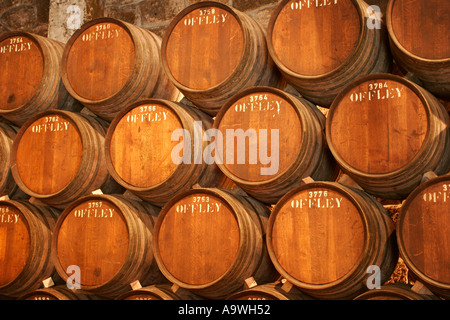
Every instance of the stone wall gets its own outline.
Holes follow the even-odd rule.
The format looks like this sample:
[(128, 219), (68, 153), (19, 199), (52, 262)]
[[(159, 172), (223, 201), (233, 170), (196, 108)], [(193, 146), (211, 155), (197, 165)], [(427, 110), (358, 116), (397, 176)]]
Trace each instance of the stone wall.
[[(142, 27), (152, 31), (161, 36), (164, 34), (166, 28), (171, 21), (181, 10), (190, 5), (202, 1), (188, 0), (106, 0), (104, 8), (104, 16), (120, 19)], [(0, 0), (0, 32), (13, 31), (17, 30), (35, 33), (45, 36), (49, 35), (48, 34), (49, 12), (50, 2), (59, 0)], [(218, 2), (224, 3), (250, 15), (266, 27), (273, 9), (278, 5), (279, 0), (219, 0)]]
[[(188, 6), (201, 1), (189, 0), (127, 0), (123, 1), (117, 0), (107, 0), (105, 6), (105, 16), (116, 18), (129, 22), (147, 29), (161, 36), (163, 35), (166, 28), (173, 18), (182, 10)], [(220, 0), (219, 2), (229, 5), (251, 16), (265, 27), (267, 26), (273, 9), (278, 5), (279, 0)]]
[(30, 32), (46, 36), (48, 31), (49, 11), (49, 6), (50, 0), (0, 0), (0, 32), (15, 31), (23, 31)]

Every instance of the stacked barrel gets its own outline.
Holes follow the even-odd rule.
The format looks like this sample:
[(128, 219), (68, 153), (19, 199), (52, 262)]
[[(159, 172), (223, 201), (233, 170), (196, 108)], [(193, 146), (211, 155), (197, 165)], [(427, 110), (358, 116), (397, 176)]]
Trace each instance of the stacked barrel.
[[(241, 299), (298, 300), (323, 299), (415, 299), (450, 299), (450, 136), (448, 107), (450, 94), (450, 44), (448, 40), (450, 6), (441, 0), (391, 0), (383, 7), (386, 17), (362, 0), (282, 0), (273, 12), (267, 30), (248, 15), (222, 3), (205, 1), (186, 7), (172, 21), (162, 38), (143, 28), (112, 18), (95, 19), (80, 27), (66, 44), (21, 31), (0, 35), (0, 129), (1, 167), (0, 190), (0, 295), (11, 299), (56, 300), (114, 299), (118, 300)], [(404, 284), (391, 280), (402, 262), (412, 280)], [(391, 204), (398, 205), (394, 213), (389, 210)]]

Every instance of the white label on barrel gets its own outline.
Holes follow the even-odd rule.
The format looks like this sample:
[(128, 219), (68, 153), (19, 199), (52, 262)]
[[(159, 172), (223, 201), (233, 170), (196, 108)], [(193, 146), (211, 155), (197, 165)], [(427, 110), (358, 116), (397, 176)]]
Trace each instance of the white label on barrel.
[(327, 209), (340, 208), (342, 203), (343, 198), (329, 197), (328, 191), (319, 191), (309, 191), (307, 198), (300, 198), (291, 200), (291, 207), (300, 209), (305, 208), (312, 208)]
[(221, 208), (221, 203), (210, 200), (209, 196), (194, 196), (192, 199), (192, 203), (188, 203), (178, 204), (176, 207), (176, 213), (190, 213), (192, 214), (197, 213), (219, 213)]
[(50, 300), (50, 298), (45, 296), (35, 296), (31, 299), (36, 300)]
[[(82, 41), (88, 41), (107, 40), (117, 38), (120, 36), (121, 32), (121, 28), (118, 26), (114, 24), (109, 23), (105, 23), (103, 24), (98, 24), (94, 26), (92, 31), (91, 32), (83, 33), (82, 37)], [(91, 30), (92, 28), (88, 29)]]
[(433, 203), (442, 202), (446, 203), (450, 198), (450, 184), (443, 184), (442, 189), (442, 191), (428, 192), (424, 193), (423, 196), (423, 200), (426, 202)]
[(9, 223), (17, 223), (19, 220), (19, 214), (12, 213), (9, 207), (0, 207), (0, 223), (8, 224)]
[(67, 121), (62, 119), (58, 116), (46, 116), (44, 119), (43, 123), (35, 124), (31, 125), (31, 130), (33, 133), (37, 133), (54, 132), (67, 131), (69, 128), (70, 122)]
[(0, 47), (0, 54), (11, 53), (16, 53), (31, 50), (33, 43), (30, 41), (21, 37), (13, 37), (9, 39), (9, 43), (5, 44)]
[(258, 94), (249, 96), (249, 101), (235, 104), (234, 108), (233, 108), (235, 112), (251, 112), (255, 111), (264, 112), (271, 112), (273, 117), (277, 117), (280, 113), (282, 102), (281, 100), (272, 100), (268, 98), (266, 94)]
[(92, 201), (87, 203), (87, 208), (82, 208), (74, 210), (74, 216), (78, 218), (112, 218), (114, 213), (115, 209), (111, 208), (104, 208), (102, 207), (103, 203), (100, 201)]
[(312, 8), (318, 8), (326, 6), (336, 5), (338, 2), (338, 0), (299, 0), (297, 1), (293, 1), (290, 6), (291, 10), (299, 10), (307, 8), (307, 9)]
[(396, 99), (402, 97), (403, 87), (392, 87), (386, 82), (376, 82), (374, 83), (368, 83), (367, 90), (365, 91), (360, 91), (357, 89), (351, 93), (349, 97), (352, 102), (361, 102), (366, 100), (370, 101), (377, 100), (381, 100)]
[(134, 110), (134, 111), (138, 110), (135, 114), (130, 112), (126, 117), (126, 121), (130, 123), (145, 122), (156, 122), (168, 120), (167, 119), (169, 113), (168, 111), (164, 111), (158, 110), (158, 107), (154, 105), (146, 105), (142, 106), (138, 107), (140, 108)]
[(214, 8), (204, 8), (197, 10), (198, 16), (191, 15), (184, 19), (184, 25), (189, 26), (198, 26), (215, 24), (224, 23), (226, 22), (228, 17), (228, 13), (224, 12), (219, 12)]

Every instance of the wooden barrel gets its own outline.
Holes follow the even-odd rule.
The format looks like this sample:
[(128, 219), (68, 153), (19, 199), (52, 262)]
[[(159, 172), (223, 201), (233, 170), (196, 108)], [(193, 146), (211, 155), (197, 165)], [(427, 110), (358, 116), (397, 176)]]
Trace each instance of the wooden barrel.
[(52, 287), (39, 289), (25, 293), (25, 294), (17, 298), (17, 300), (28, 300), (49, 301), (53, 301), (57, 300), (61, 301), (66, 300), (101, 300), (101, 298), (92, 294), (86, 292), (69, 290), (66, 285), (60, 285)]
[(374, 14), (378, 14), (378, 12), (382, 14), (381, 15), (380, 18), (384, 21), (386, 21), (386, 14), (387, 6), (389, 2), (389, 0), (365, 0), (365, 1), (368, 5), (373, 7), (376, 9), (375, 5), (376, 6), (381, 10), (373, 13)]
[(94, 113), (104, 119), (110, 121), (114, 118), (115, 114), (125, 106), (140, 99), (153, 97), (171, 100), (177, 100), (181, 98), (180, 93), (167, 77), (162, 69), (160, 61), (160, 53), (161, 39), (150, 31), (120, 20), (111, 18), (97, 18), (86, 23), (72, 35), (66, 44), (62, 58), (62, 79), (68, 91), (74, 97)]
[(336, 98), (329, 111), (326, 124), (326, 133), (328, 145), (335, 158), (343, 170), (368, 192), (378, 197), (386, 199), (404, 199), (419, 184), (423, 174), (428, 171), (434, 171), (439, 175), (450, 172), (450, 134), (448, 114), (440, 102), (426, 90), (412, 82), (398, 76), (387, 74), (378, 74), (359, 78), (346, 87)]
[[(351, 188), (335, 182), (311, 182), (288, 192), (274, 207), (270, 216), (267, 229), (267, 246), (272, 261), (279, 273), (300, 290), (313, 297), (321, 299), (352, 299), (372, 286), (378, 276), (380, 285), (390, 278), (398, 262), (398, 253), (395, 236), (394, 223), (381, 204), (374, 198), (361, 190)], [(378, 267), (381, 273), (374, 274)]]
[(116, 298), (115, 300), (202, 300), (202, 298), (185, 289), (181, 288), (177, 288), (174, 290), (173, 286), (169, 284), (159, 284), (157, 285), (153, 285), (130, 291)]
[(172, 21), (166, 30), (161, 47), (162, 63), (167, 75), (185, 96), (202, 110), (211, 115), (215, 115), (223, 104), (234, 94), (248, 87), (259, 85), (278, 87), (283, 87), (285, 83), (268, 53), (264, 29), (250, 16), (222, 3), (210, 1), (202, 1), (189, 6), (180, 12)]
[(448, 23), (450, 12), (450, 7), (447, 1), (437, 0), (421, 0), (417, 1), (395, 0), (391, 0), (388, 5), (386, 17), (387, 27), (389, 33), (390, 47), (397, 64), (407, 71), (411, 72), (421, 80), (425, 88), (437, 96), (445, 98), (450, 98), (450, 43), (448, 37), (450, 30), (450, 24)]
[(3, 33), (0, 37), (0, 64), (2, 72), (0, 74), (0, 115), (20, 127), (30, 116), (48, 109), (61, 109), (73, 111), (81, 111), (82, 105), (70, 96), (62, 83), (60, 74), (61, 70), (60, 62), (64, 47), (63, 43), (31, 33), (17, 31)]
[(189, 107), (180, 103), (159, 99), (144, 99), (130, 105), (123, 109), (110, 124), (106, 137), (105, 147), (107, 168), (113, 178), (124, 187), (143, 199), (158, 206), (163, 206), (168, 200), (181, 191), (187, 190), (196, 184), (206, 187), (219, 186), (227, 180), (214, 162), (205, 161), (204, 152), (211, 142), (206, 141), (205, 132), (212, 127), (213, 120), (206, 114), (195, 108)]
[(445, 298), (450, 298), (450, 250), (448, 250), (450, 243), (449, 229), (450, 225), (450, 174), (439, 177), (435, 177), (420, 185), (410, 194), (401, 207), (397, 223), (398, 247), (403, 260), (412, 274), (432, 291), (436, 294)]
[(8, 196), (9, 199), (17, 200), (29, 198), (18, 187), (16, 183), (13, 178), (11, 171), (11, 158), (12, 148), (13, 142), (19, 129), (19, 128), (7, 121), (0, 119), (0, 196)]
[(343, 87), (356, 78), (373, 73), (390, 72), (392, 61), (390, 53), (384, 24), (381, 20), (379, 28), (375, 25), (370, 25), (372, 10), (363, 0), (313, 1), (283, 0), (273, 12), (269, 24), (267, 34), (267, 41), (270, 55), (286, 79), (293, 86), (307, 99), (323, 107), (329, 107), (333, 100)]
[(27, 194), (49, 205), (59, 208), (63, 208), (82, 195), (88, 194), (97, 189), (102, 189), (103, 193), (110, 193), (118, 189), (108, 172), (106, 167), (104, 153), (104, 137), (106, 133), (106, 123), (97, 117), (61, 110), (48, 110), (35, 115), (26, 122), (20, 129), (13, 143), (11, 159), (11, 169), (14, 179), (19, 187)]
[(223, 150), (219, 153), (220, 143), (216, 149), (216, 162), (223, 173), (254, 198), (266, 203), (274, 204), (290, 189), (300, 185), (302, 179), (309, 176), (316, 180), (335, 180), (339, 172), (339, 168), (327, 146), (324, 130), (325, 124), (325, 117), (316, 106), (304, 99), (275, 88), (265, 87), (253, 87), (240, 92), (231, 98), (221, 109), (215, 118), (214, 127), (220, 132), (223, 143)]
[(356, 297), (354, 300), (436, 300), (436, 297), (428, 295), (418, 293), (412, 290), (412, 286), (407, 284), (399, 283), (382, 285), (379, 289), (373, 290), (368, 291)]
[(0, 204), (0, 263), (2, 272), (0, 274), (0, 294), (12, 297), (17, 297), (29, 291), (39, 289), (42, 285), (42, 281), (54, 275), (55, 271), (54, 265), (51, 260), (51, 249), (52, 231), (59, 214), (59, 212), (53, 208), (33, 205), (26, 201), (20, 200), (2, 200)]
[(68, 267), (77, 266), (79, 271), (79, 284), (81, 290), (109, 298), (114, 298), (130, 290), (130, 284), (138, 280), (143, 285), (150, 285), (165, 281), (157, 267), (151, 247), (153, 239), (153, 222), (160, 209), (142, 201), (131, 200), (119, 195), (88, 195), (80, 198), (71, 203), (61, 214), (55, 227), (52, 245), (54, 254), (53, 258), (57, 272), (64, 281), (78, 280), (71, 277), (75, 274)]
[(257, 201), (245, 195), (240, 195), (234, 191), (212, 188), (197, 188), (178, 194), (163, 207), (155, 223), (153, 249), (155, 253), (155, 258), (161, 271), (169, 281), (200, 296), (211, 299), (224, 299), (234, 292), (242, 290), (246, 279), (252, 277), (259, 283), (274, 282), (276, 274), (268, 256), (264, 241), (266, 220), (269, 214), (269, 208)]
[(231, 295), (226, 300), (310, 300), (313, 299), (299, 290), (297, 288), (293, 287), (288, 290), (284, 289), (282, 282), (274, 282), (260, 285), (258, 285), (252, 288), (246, 289)]

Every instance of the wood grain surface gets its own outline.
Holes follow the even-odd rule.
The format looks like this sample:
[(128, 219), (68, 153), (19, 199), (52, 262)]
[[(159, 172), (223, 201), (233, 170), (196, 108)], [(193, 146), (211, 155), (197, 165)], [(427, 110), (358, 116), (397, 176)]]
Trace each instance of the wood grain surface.
[(397, 225), (398, 233), (398, 240), (399, 248), (405, 262), (414, 274), (427, 284), (436, 287), (437, 292), (449, 297), (450, 293), (450, 238), (449, 234), (450, 226), (450, 201), (450, 177), (448, 175), (434, 178), (415, 189), (407, 199), (401, 209)]

